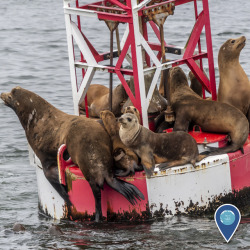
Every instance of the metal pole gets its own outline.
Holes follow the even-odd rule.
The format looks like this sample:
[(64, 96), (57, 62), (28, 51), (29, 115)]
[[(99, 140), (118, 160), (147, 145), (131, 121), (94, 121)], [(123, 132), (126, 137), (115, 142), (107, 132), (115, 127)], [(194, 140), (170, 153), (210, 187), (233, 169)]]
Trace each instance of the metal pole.
[[(113, 73), (110, 72), (109, 79), (109, 108), (112, 113), (112, 97), (113, 81)], [(113, 66), (113, 33), (114, 29), (111, 28), (110, 33), (110, 66)]]

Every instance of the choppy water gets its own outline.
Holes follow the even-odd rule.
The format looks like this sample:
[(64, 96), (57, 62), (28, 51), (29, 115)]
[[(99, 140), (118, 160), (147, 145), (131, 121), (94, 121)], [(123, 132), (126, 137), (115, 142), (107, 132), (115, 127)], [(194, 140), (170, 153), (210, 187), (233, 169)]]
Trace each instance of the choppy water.
[[(198, 218), (176, 217), (163, 221), (141, 224), (121, 224), (105, 223), (101, 225), (54, 221), (39, 214), (35, 170), (29, 165), (27, 143), (24, 132), (14, 112), (6, 107), (0, 101), (0, 245), (0, 249), (250, 249), (250, 225), (246, 223), (240, 225), (235, 235), (229, 244), (226, 244), (219, 233), (213, 220), (205, 218)], [(73, 113), (73, 106), (71, 92), (64, 18), (62, 1), (39, 0), (33, 1), (29, 0), (9, 1), (2, 1), (0, 11), (0, 92), (10, 91), (14, 86), (19, 85), (37, 93), (62, 110), (69, 113)], [(237, 1), (229, 0), (210, 0), (210, 11), (217, 83), (218, 77), (217, 55), (219, 48), (223, 42), (229, 38), (245, 35), (250, 42), (250, 2), (241, 0)], [(192, 13), (193, 7), (189, 4), (176, 8), (175, 17), (168, 17), (166, 31), (168, 35), (167, 42), (184, 46), (193, 23)], [(89, 30), (88, 35), (90, 40), (96, 42), (98, 50), (103, 51), (102, 46), (107, 50), (109, 39), (107, 35), (107, 29), (103, 23), (96, 25), (92, 19), (85, 22), (85, 27)], [(241, 54), (240, 61), (246, 72), (250, 77), (250, 44), (249, 41)], [(61, 237), (50, 236), (47, 232), (48, 227), (53, 223), (60, 225), (64, 233)], [(17, 234), (11, 230), (15, 222), (21, 222), (27, 229), (25, 233)], [(99, 73), (95, 78), (95, 82), (106, 84), (108, 79)]]

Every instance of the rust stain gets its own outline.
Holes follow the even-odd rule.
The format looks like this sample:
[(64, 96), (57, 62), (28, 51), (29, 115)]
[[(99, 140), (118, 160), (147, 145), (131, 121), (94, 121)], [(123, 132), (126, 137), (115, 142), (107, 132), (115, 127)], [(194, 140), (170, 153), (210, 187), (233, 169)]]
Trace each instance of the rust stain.
[(112, 208), (108, 202), (107, 205), (107, 221), (112, 222), (131, 221), (136, 222), (147, 221), (152, 219), (152, 216), (150, 212), (149, 205), (147, 204), (143, 212), (140, 208), (139, 212), (134, 209), (128, 211), (114, 212)]
[(166, 174), (166, 170), (162, 170), (160, 171), (162, 175)]
[[(239, 208), (240, 211), (242, 215), (244, 215), (249, 216), (250, 212), (250, 187), (246, 187), (239, 191), (235, 191), (225, 194), (221, 194), (217, 196), (214, 196), (211, 200), (209, 197), (209, 203), (206, 205), (202, 206), (198, 206), (198, 203), (194, 204), (191, 200), (189, 206), (185, 209), (185, 213), (183, 214), (187, 214), (193, 216), (205, 216), (203, 215), (213, 216), (217, 208), (223, 204), (232, 204)], [(202, 201), (202, 196), (201, 199)]]
[(77, 180), (78, 179), (84, 179), (86, 178), (81, 178), (76, 175), (72, 173), (71, 172), (69, 168), (67, 168), (65, 172), (66, 181), (67, 189), (68, 187), (68, 192), (72, 190), (72, 182)]
[(127, 177), (125, 180), (128, 182), (132, 182), (135, 181), (135, 178), (131, 177)]
[[(147, 221), (152, 219), (152, 216), (150, 212), (149, 206), (148, 203), (142, 212), (141, 208), (138, 213), (135, 208), (130, 211), (128, 211), (114, 212), (109, 202), (107, 202), (107, 217), (103, 216), (102, 220), (105, 221), (112, 222), (131, 221), (136, 222), (143, 221)], [(94, 221), (95, 219), (95, 213), (90, 214), (88, 211), (81, 212), (77, 211), (76, 207), (74, 206), (70, 207), (65, 204), (64, 208), (63, 206), (64, 212), (64, 219), (67, 219), (75, 221)]]

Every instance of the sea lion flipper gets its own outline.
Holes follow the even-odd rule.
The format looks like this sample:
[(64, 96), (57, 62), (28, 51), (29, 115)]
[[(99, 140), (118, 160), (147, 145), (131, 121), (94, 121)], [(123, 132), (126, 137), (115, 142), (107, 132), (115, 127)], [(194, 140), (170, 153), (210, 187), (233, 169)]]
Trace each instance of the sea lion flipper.
[(138, 188), (132, 184), (116, 178), (111, 178), (113, 179), (106, 179), (108, 185), (110, 186), (118, 192), (122, 194), (131, 204), (135, 205), (136, 201), (136, 198), (144, 200), (145, 199), (144, 196)]
[(101, 199), (101, 192), (100, 187), (95, 184), (97, 183), (89, 182), (91, 188), (95, 199), (95, 222), (100, 222), (98, 221), (102, 220), (102, 216)]
[(44, 174), (47, 179), (50, 183), (69, 206), (72, 206), (72, 204), (70, 200), (65, 186), (61, 185), (59, 181), (58, 168), (57, 166), (51, 166), (49, 167), (43, 167)]
[(120, 169), (115, 169), (115, 176), (121, 177), (125, 177), (129, 175), (131, 170), (129, 169), (128, 169), (125, 171), (124, 171)]

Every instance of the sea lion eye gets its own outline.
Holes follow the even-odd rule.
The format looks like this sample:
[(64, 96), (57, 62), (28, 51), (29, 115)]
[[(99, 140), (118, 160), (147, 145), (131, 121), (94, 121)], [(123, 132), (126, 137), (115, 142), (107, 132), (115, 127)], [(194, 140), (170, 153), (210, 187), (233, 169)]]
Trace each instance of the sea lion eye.
[(127, 118), (127, 119), (130, 123), (132, 121), (131, 118)]
[(235, 42), (235, 40), (232, 40), (231, 43), (234, 44)]

